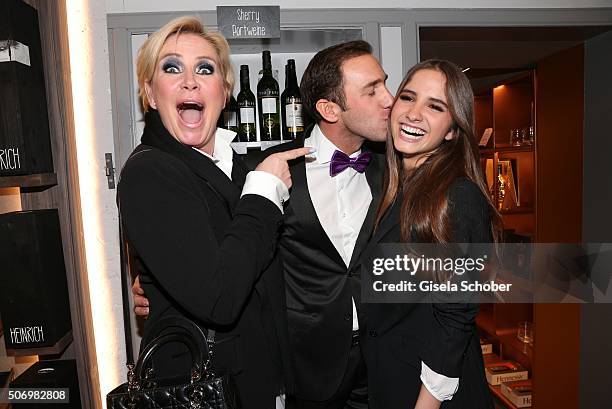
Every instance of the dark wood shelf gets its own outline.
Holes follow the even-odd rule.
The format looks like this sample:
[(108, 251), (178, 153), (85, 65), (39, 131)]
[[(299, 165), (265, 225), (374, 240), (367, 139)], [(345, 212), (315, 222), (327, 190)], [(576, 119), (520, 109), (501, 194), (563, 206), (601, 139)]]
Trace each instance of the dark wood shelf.
[(530, 152), (534, 152), (535, 145), (525, 145), (517, 146), (506, 145), (502, 146), (497, 146), (493, 148), (485, 148), (481, 147), (480, 150), (481, 155), (497, 153), (511, 153)]
[(232, 142), (231, 145), (234, 151), (238, 154), (246, 154), (250, 150), (259, 150), (263, 151), (271, 147), (284, 143), (291, 142), (290, 140), (279, 140), (277, 141), (266, 141), (244, 142)]
[(53, 186), (57, 185), (57, 177), (56, 173), (44, 173), (40, 174), (36, 174), (15, 176), (0, 176), (0, 188), (11, 187), (17, 187), (31, 191), (38, 191), (47, 189)]
[(515, 208), (500, 210), (500, 214), (525, 214), (532, 213), (534, 212), (534, 208), (530, 206), (520, 206)]

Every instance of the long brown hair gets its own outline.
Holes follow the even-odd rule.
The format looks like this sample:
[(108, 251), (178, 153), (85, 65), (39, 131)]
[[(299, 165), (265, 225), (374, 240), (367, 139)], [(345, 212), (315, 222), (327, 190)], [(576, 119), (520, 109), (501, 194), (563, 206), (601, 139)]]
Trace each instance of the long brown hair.
[[(414, 236), (419, 242), (432, 243), (447, 243), (452, 241), (449, 217), (448, 201), (446, 195), (451, 184), (459, 177), (466, 177), (479, 187), (489, 204), (493, 237), (496, 242), (501, 231), (501, 218), (490, 198), (479, 160), (480, 156), (474, 133), (474, 97), (469, 81), (463, 72), (452, 62), (439, 59), (432, 59), (421, 62), (410, 69), (398, 89), (395, 100), (416, 72), (426, 69), (436, 70), (444, 75), (446, 80), (445, 91), (447, 102), (452, 119), (453, 139), (443, 140), (441, 144), (421, 165), (410, 171), (404, 169), (401, 153), (394, 148), (393, 139), (389, 129), (386, 146), (386, 166), (384, 180), (383, 197), (377, 212), (375, 227), (379, 224), (382, 217), (396, 200), (402, 200), (400, 218), (401, 240), (409, 243)], [(398, 197), (401, 191), (402, 198)]]

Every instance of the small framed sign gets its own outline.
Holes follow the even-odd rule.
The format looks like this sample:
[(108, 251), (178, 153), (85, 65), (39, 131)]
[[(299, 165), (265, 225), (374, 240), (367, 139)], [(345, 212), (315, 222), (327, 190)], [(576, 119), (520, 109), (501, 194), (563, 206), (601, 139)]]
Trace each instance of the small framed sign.
[(217, 20), (219, 31), (228, 39), (276, 38), (280, 38), (280, 6), (217, 6)]

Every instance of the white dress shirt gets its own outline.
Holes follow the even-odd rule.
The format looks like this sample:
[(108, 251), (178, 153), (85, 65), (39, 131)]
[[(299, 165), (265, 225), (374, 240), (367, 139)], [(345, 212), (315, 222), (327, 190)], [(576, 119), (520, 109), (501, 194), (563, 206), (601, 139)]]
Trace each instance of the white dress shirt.
[[(358, 236), (367, 214), (372, 198), (370, 187), (367, 181), (365, 173), (359, 173), (350, 167), (332, 178), (329, 172), (331, 159), (335, 150), (339, 150), (330, 140), (325, 137), (318, 126), (314, 126), (310, 135), (304, 142), (304, 147), (311, 147), (316, 149), (316, 153), (308, 156), (315, 159), (306, 162), (306, 174), (309, 191), (318, 219), (325, 232), (348, 268)], [(359, 329), (357, 314), (353, 298), (353, 330)], [(352, 158), (356, 157), (361, 151), (346, 153)]]
[[(284, 213), (283, 203), (288, 200), (289, 196), (288, 188), (279, 178), (269, 173), (261, 171), (252, 171), (247, 174), (244, 186), (242, 190), (241, 197), (247, 194), (256, 194), (264, 197), (270, 200)], [(233, 149), (230, 145), (236, 134), (235, 132), (221, 128), (217, 128), (215, 135), (215, 141), (212, 155), (195, 148), (194, 149), (210, 159), (231, 180), (233, 164)]]

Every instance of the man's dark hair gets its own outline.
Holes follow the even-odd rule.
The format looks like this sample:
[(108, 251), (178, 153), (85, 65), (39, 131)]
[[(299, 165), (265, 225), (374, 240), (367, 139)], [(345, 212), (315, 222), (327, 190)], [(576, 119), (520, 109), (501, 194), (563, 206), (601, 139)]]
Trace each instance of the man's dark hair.
[(342, 66), (345, 61), (353, 58), (372, 53), (372, 47), (366, 41), (358, 40), (343, 43), (326, 48), (318, 52), (311, 60), (304, 73), (300, 84), (300, 88), (303, 104), (309, 114), (314, 120), (317, 123), (323, 119), (316, 108), (316, 104), (319, 99), (326, 99), (336, 103), (344, 110), (346, 109), (343, 88), (343, 79)]

